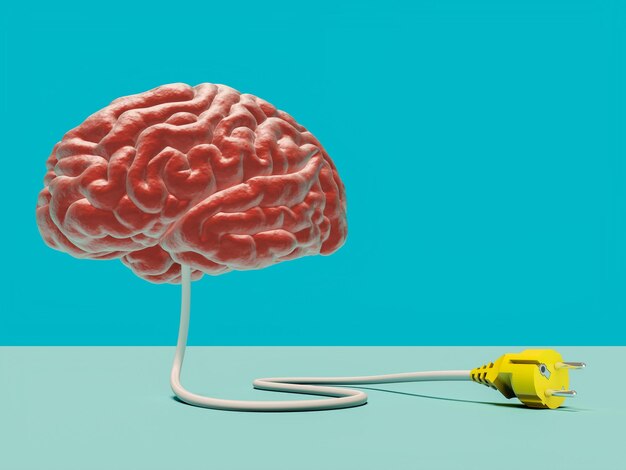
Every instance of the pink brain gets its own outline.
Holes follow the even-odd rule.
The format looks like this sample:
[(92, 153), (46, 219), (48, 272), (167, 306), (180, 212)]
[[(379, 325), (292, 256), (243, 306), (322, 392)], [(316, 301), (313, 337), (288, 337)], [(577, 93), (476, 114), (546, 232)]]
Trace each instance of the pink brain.
[(203, 273), (216, 275), (232, 270), (258, 269), (278, 262), (307, 255), (332, 253), (344, 243), (347, 231), (345, 192), (333, 162), (316, 138), (289, 115), (254, 95), (244, 94), (226, 86), (205, 83), (194, 87), (183, 84), (165, 85), (140, 94), (119, 98), (72, 130), (55, 146), (47, 162), (47, 172), (37, 206), (37, 220), (40, 232), (49, 246), (80, 258), (103, 259), (119, 258), (139, 276), (152, 282), (180, 282), (180, 265), (185, 264), (192, 268), (192, 279), (199, 279)]

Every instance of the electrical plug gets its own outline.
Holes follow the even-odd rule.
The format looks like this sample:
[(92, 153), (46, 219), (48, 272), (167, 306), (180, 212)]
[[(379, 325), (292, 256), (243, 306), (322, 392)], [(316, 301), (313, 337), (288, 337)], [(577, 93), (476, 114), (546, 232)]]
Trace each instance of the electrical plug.
[(548, 349), (529, 349), (518, 353), (511, 353), (505, 354), (495, 361), (472, 370), (470, 374), (472, 380), (498, 390), (507, 398), (516, 397), (528, 407), (556, 409), (562, 405), (566, 398), (575, 396), (577, 392), (569, 389), (569, 370), (585, 368), (585, 363), (579, 362), (565, 362), (560, 354), (556, 351)]

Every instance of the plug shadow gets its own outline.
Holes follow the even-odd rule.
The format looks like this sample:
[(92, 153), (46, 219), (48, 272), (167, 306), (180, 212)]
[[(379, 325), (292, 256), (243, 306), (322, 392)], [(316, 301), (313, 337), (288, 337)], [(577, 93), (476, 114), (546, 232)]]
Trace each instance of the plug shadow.
[[(510, 403), (492, 402), (472, 400), (461, 399), (427, 395), (393, 390), (371, 387), (351, 386), (350, 388), (390, 393), (395, 394), (420, 398), (444, 401), (475, 404), (502, 407), (523, 409), (526, 410), (538, 410), (535, 408), (531, 408), (519, 403)], [(551, 411), (572, 412), (578, 412), (583, 410), (563, 406)]]

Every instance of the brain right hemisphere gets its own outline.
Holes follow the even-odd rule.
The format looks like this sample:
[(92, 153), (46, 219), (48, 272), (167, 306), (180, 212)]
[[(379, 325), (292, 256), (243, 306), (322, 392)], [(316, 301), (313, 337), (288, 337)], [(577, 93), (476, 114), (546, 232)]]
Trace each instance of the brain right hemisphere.
[(138, 275), (152, 282), (180, 282), (180, 264), (192, 267), (192, 278), (235, 270), (256, 269), (282, 261), (313, 254), (331, 254), (343, 244), (347, 233), (345, 192), (335, 166), (317, 139), (290, 116), (260, 98), (239, 92), (226, 86), (206, 83), (193, 87), (182, 84), (165, 85), (140, 94), (119, 98), (72, 130), (55, 146), (47, 162), (47, 172), (37, 206), (37, 223), (47, 245), (80, 258), (104, 259), (119, 258)]

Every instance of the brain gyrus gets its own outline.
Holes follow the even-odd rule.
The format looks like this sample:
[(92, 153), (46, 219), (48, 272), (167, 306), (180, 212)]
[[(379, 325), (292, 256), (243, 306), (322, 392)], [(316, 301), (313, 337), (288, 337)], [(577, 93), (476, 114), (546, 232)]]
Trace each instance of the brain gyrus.
[(47, 172), (37, 206), (37, 220), (40, 232), (48, 245), (79, 258), (102, 259), (119, 258), (139, 276), (152, 282), (180, 282), (180, 265), (185, 264), (192, 268), (192, 279), (198, 279), (204, 273), (216, 275), (232, 270), (248, 270), (307, 255), (332, 253), (344, 243), (347, 231), (345, 191), (335, 166), (317, 139), (289, 115), (254, 95), (244, 94), (224, 85), (203, 84), (192, 87), (182, 83), (162, 86), (140, 94), (119, 98), (72, 130), (55, 146), (47, 162)]

